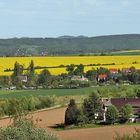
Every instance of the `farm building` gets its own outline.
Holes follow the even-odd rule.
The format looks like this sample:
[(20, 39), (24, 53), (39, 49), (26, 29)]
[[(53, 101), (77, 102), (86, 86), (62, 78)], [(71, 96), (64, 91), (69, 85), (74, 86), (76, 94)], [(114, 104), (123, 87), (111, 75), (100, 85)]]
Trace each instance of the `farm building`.
[[(140, 98), (112, 98), (110, 99), (102, 99), (103, 106), (104, 112), (105, 113), (106, 112), (108, 107), (112, 105), (113, 105), (117, 108), (120, 113), (121, 111), (123, 106), (127, 104), (130, 104), (132, 106), (133, 110), (133, 115), (139, 116), (140, 114)], [(107, 120), (105, 118), (105, 114), (104, 116), (104, 120)]]
[(71, 77), (71, 80), (74, 81), (87, 81), (88, 83), (88, 79), (83, 76), (77, 76), (75, 75)]

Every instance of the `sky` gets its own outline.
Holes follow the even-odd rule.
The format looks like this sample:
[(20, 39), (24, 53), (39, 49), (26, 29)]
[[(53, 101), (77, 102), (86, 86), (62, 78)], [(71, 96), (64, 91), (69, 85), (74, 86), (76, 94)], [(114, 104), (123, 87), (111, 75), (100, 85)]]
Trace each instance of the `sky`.
[(0, 0), (0, 38), (24, 37), (56, 37), (66, 35), (78, 36), (80, 35), (91, 36), (95, 36), (117, 34), (140, 34), (140, 0)]

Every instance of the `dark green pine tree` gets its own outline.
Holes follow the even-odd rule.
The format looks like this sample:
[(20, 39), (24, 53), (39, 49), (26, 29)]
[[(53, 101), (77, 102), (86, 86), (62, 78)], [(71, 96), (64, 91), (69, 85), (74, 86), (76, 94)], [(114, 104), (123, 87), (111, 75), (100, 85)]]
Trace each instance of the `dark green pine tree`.
[(102, 106), (102, 105), (99, 95), (95, 92), (91, 94), (88, 99), (85, 99), (83, 105), (83, 112), (85, 115), (89, 123), (90, 122), (95, 121), (96, 124), (96, 114), (101, 112)]

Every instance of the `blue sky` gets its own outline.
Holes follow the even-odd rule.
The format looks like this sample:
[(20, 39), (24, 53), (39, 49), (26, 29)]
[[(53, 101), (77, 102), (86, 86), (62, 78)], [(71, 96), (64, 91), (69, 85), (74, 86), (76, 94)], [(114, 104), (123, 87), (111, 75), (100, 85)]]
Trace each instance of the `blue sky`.
[(55, 37), (65, 35), (72, 35), (76, 36), (80, 35), (93, 36), (105, 35), (116, 34), (128, 34), (135, 33), (140, 34), (140, 0), (0, 0), (0, 38), (23, 37)]

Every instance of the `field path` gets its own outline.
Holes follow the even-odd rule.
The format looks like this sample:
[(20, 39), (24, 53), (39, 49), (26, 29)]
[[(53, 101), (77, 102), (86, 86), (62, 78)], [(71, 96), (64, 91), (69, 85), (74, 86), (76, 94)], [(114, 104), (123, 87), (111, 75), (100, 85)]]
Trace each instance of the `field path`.
[[(64, 119), (64, 115), (65, 111), (66, 108), (60, 108), (56, 109), (45, 111), (33, 113), (33, 114), (28, 117), (33, 117), (34, 120), (38, 120), (38, 121), (37, 125), (43, 128), (48, 128), (46, 129), (52, 130), (63, 140), (99, 140), (113, 140), (114, 135), (115, 137), (115, 132), (119, 133), (120, 135), (125, 134), (130, 134), (134, 132), (134, 127), (136, 128), (140, 128), (140, 126), (136, 125), (137, 126), (126, 126), (128, 125), (122, 126), (110, 126), (94, 128), (82, 129), (67, 130), (63, 131), (56, 131), (49, 126), (55, 126), (53, 125), (63, 123)], [(0, 127), (3, 127), (8, 125), (11, 124), (12, 121), (9, 119), (3, 119), (5, 120), (0, 120)]]

